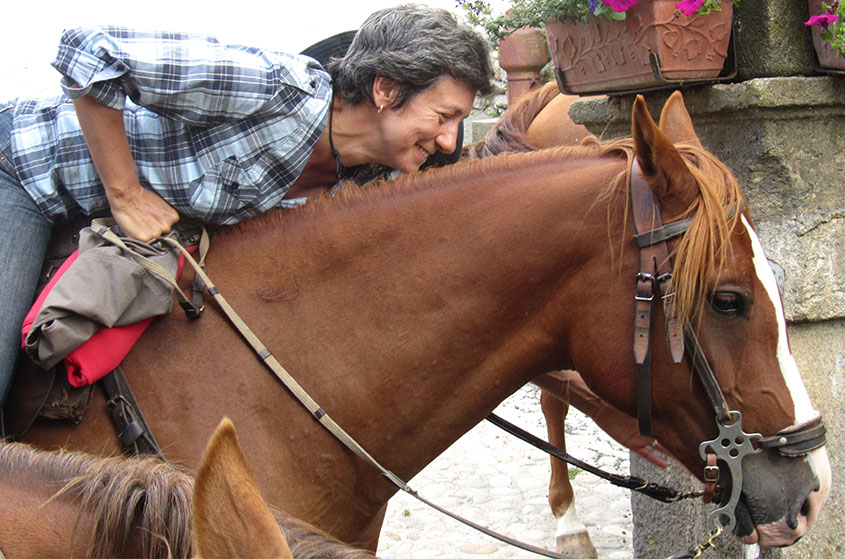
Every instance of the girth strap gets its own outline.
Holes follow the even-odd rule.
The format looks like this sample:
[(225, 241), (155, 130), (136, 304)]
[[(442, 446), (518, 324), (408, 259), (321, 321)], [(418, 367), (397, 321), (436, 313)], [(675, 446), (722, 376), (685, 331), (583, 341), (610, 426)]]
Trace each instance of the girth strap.
[(125, 449), (134, 455), (145, 453), (154, 455), (166, 462), (164, 455), (143, 415), (139, 406), (120, 367), (117, 368), (102, 378), (102, 384), (108, 398), (107, 404), (115, 424), (121, 444)]

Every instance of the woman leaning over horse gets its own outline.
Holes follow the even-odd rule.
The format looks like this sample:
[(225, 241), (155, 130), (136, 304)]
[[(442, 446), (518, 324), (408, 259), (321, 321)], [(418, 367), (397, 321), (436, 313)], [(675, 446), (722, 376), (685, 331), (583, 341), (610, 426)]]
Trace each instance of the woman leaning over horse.
[(330, 62), (328, 72), (310, 58), (245, 47), (222, 45), (210, 37), (173, 33), (143, 33), (122, 28), (77, 29), (64, 32), (54, 65), (63, 75), (63, 98), (19, 99), (0, 107), (0, 317), (0, 404), (5, 398), (20, 341), (20, 325), (29, 306), (53, 225), (72, 217), (110, 212), (125, 235), (146, 241), (168, 231), (182, 216), (216, 224), (231, 224), (277, 207), (294, 207), (346, 177), (360, 176), (363, 167), (379, 166), (404, 172), (416, 171), (434, 151), (454, 152), (458, 127), (471, 110), (476, 92), (488, 93), (492, 74), (485, 40), (446, 11), (411, 4), (374, 12), (360, 28), (345, 57)]

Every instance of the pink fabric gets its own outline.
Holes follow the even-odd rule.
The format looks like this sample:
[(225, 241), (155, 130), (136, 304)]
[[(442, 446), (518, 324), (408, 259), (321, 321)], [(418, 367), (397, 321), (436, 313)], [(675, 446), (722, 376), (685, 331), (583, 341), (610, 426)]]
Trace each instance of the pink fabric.
[[(69, 382), (72, 386), (81, 387), (95, 382), (110, 372), (120, 364), (149, 325), (155, 318), (149, 318), (130, 325), (101, 329), (64, 359)], [(77, 259), (78, 251), (74, 251), (62, 264), (39, 295), (24, 320), (22, 328), (22, 346), (48, 293), (65, 271)], [(177, 278), (179, 278), (184, 264), (184, 258), (180, 253)], [(197, 247), (188, 247), (190, 253)]]

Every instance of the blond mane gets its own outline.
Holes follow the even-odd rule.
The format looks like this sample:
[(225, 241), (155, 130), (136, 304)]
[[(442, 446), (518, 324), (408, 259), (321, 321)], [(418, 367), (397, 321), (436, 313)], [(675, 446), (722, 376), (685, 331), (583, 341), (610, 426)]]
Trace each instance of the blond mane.
[[(676, 221), (691, 218), (691, 222), (685, 234), (681, 236), (669, 255), (674, 260), (672, 273), (680, 321), (685, 324), (700, 311), (707, 297), (709, 288), (716, 279), (720, 265), (728, 256), (731, 250), (731, 236), (740, 220), (741, 210), (747, 206), (738, 183), (726, 166), (709, 152), (697, 146), (685, 144), (675, 144), (676, 148), (686, 162), (698, 188), (698, 194), (687, 209), (670, 221)], [(625, 194), (626, 198), (626, 221), (630, 211), (630, 168), (635, 156), (632, 138), (603, 143), (600, 156), (624, 156), (628, 162), (625, 171), (616, 177), (606, 190), (605, 195)]]

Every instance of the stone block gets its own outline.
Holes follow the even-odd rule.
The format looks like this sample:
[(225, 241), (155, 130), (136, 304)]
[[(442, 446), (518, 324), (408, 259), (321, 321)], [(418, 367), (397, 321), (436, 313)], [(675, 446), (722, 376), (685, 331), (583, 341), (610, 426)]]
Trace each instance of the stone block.
[(475, 142), (484, 140), (487, 133), (498, 121), (498, 118), (490, 118), (486, 119), (475, 119), (472, 123), (472, 129), (471, 142)]

